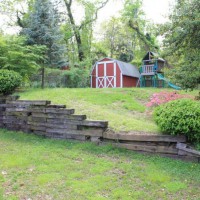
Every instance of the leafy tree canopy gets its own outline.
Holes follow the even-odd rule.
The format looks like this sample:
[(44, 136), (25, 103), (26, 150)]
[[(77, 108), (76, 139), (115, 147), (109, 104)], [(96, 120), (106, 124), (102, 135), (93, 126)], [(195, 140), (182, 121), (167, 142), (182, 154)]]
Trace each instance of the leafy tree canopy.
[(152, 30), (153, 24), (151, 24), (145, 20), (145, 15), (142, 9), (142, 0), (125, 0), (124, 7), (124, 11), (123, 9), (122, 16), (123, 20), (135, 34), (135, 35), (140, 42), (141, 44), (140, 46), (146, 51), (156, 51), (156, 53), (159, 49), (158, 45), (155, 39), (155, 36)]
[(22, 75), (24, 79), (28, 78), (33, 74), (34, 74), (39, 67), (39, 64), (45, 60), (44, 55), (43, 57), (45, 50), (46, 52), (46, 47), (37, 45), (29, 46), (25, 45), (25, 39), (24, 37), (14, 36), (5, 36), (0, 34), (0, 69), (6, 69), (13, 70), (17, 72), (21, 75)]
[(165, 24), (161, 29), (164, 37), (165, 38), (164, 43), (164, 54), (173, 66), (174, 67), (171, 71), (171, 76), (176, 79), (176, 80), (184, 89), (190, 88), (192, 89), (197, 87), (200, 83), (200, 50), (199, 52), (200, 46), (200, 0), (178, 0), (175, 5), (170, 16), (170, 22)]

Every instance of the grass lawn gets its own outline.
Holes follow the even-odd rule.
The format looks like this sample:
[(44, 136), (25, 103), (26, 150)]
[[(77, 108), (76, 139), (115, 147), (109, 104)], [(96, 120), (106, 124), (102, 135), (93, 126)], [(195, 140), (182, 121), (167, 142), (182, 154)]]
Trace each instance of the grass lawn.
[(146, 156), (129, 151), (113, 148), (110, 146), (97, 146), (91, 143), (85, 143), (46, 139), (37, 136), (25, 134), (18, 132), (13, 132), (0, 129), (0, 200), (23, 200), (27, 199), (38, 200), (75, 200), (86, 200), (92, 199), (96, 200), (111, 199), (134, 200), (138, 199), (151, 200), (158, 200), (156, 199), (169, 200), (179, 199), (200, 200), (200, 164), (189, 163), (165, 158), (153, 156)]
[[(98, 120), (108, 120), (111, 128), (117, 131), (132, 131), (130, 130), (152, 133), (150, 132), (159, 133), (159, 129), (152, 119), (152, 117), (149, 112), (150, 110), (146, 108), (145, 103), (149, 101), (150, 96), (154, 93), (168, 89), (144, 88), (136, 88), (98, 89), (85, 88), (81, 89), (55, 88), (57, 89), (31, 89), (25, 92), (20, 93), (20, 99), (31, 100), (50, 100), (56, 104), (65, 104), (69, 108), (75, 108), (77, 114), (86, 114), (89, 119)], [(197, 90), (189, 94), (197, 94)]]

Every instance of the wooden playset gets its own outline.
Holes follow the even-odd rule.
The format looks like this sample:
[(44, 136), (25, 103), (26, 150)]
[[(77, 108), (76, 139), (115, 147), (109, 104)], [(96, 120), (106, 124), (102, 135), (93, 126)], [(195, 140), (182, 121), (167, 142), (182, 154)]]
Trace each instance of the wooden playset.
[(144, 57), (142, 61), (143, 63), (143, 64), (140, 68), (140, 77), (138, 81), (137, 86), (144, 87), (160, 87), (160, 88), (164, 87), (169, 86), (177, 90), (181, 89), (181, 88), (173, 84), (168, 80), (164, 77), (164, 71), (163, 71), (165, 64), (165, 60), (157, 56), (159, 55), (153, 52), (148, 52)]

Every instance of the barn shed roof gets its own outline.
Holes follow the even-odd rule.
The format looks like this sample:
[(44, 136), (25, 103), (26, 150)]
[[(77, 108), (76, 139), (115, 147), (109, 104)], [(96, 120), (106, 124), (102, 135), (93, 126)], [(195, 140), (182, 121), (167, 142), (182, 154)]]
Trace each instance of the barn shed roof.
[(135, 77), (139, 78), (140, 74), (138, 68), (133, 65), (129, 63), (121, 62), (123, 61), (116, 60), (117, 64), (118, 64), (123, 75)]
[(115, 59), (109, 58), (106, 58), (102, 59), (96, 62), (96, 63), (101, 62), (105, 62), (102, 60), (107, 59), (111, 61), (113, 61), (117, 63), (122, 73), (122, 75), (133, 77), (135, 77), (139, 78), (140, 76), (140, 75), (139, 71), (137, 67), (129, 63), (126, 63)]

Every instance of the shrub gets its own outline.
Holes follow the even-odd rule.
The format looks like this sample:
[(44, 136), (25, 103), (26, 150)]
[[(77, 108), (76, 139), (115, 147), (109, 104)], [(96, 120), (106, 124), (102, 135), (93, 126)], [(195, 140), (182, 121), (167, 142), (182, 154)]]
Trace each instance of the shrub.
[(5, 95), (13, 93), (16, 88), (19, 87), (22, 81), (22, 79), (21, 75), (18, 75), (20, 74), (16, 72), (11, 70), (0, 70), (0, 93), (3, 93)]
[(189, 99), (178, 99), (180, 100), (175, 100), (159, 106), (154, 110), (154, 118), (156, 122), (160, 128), (164, 133), (167, 133), (173, 135), (184, 135), (190, 140), (188, 141), (196, 142), (200, 142), (200, 102)]
[(155, 93), (151, 96), (150, 101), (145, 105), (148, 107), (158, 106), (158, 105), (166, 103), (173, 100), (184, 98), (188, 98), (192, 99), (194, 98), (190, 95), (182, 94), (180, 94), (176, 91), (172, 92), (168, 92), (164, 91), (164, 92)]
[(66, 77), (67, 87), (72, 88), (81, 88), (88, 87), (89, 85), (89, 71), (88, 71), (85, 69), (74, 68), (69, 71), (65, 71), (67, 72), (65, 73)]

